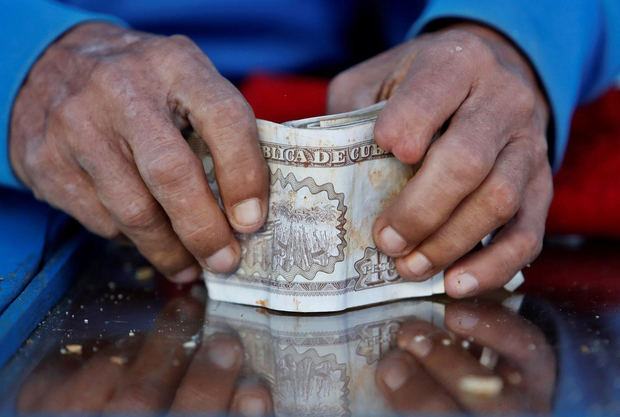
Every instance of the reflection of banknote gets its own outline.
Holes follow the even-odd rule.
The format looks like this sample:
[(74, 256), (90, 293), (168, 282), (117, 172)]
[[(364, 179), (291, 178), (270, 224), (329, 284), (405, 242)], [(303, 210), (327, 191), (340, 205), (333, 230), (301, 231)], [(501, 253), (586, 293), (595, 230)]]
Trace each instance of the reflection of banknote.
[[(232, 274), (204, 273), (210, 298), (239, 303), (258, 305), (280, 310), (304, 312), (333, 311), (406, 297), (423, 296), (444, 292), (442, 272), (426, 282), (404, 282), (396, 271), (393, 260), (376, 249), (371, 232), (373, 222), (414, 173), (417, 167), (404, 164), (375, 144), (373, 135), (374, 123), (383, 103), (350, 113), (306, 119), (279, 124), (258, 120), (260, 145), (271, 172), (269, 214), (265, 226), (257, 233), (239, 236), (242, 248), (242, 258), (239, 268)], [(212, 161), (204, 144), (195, 134), (188, 139), (192, 147), (202, 159), (210, 186), (218, 194)]]
[[(265, 310), (223, 302), (208, 302), (205, 322), (205, 337), (221, 332), (232, 332), (238, 336), (244, 347), (246, 374), (257, 375), (266, 382), (273, 398), (275, 416), (339, 416), (362, 415), (367, 416), (392, 414), (375, 383), (375, 373), (377, 364), (384, 355), (395, 347), (397, 333), (403, 323), (411, 321), (425, 321), (440, 329), (444, 329), (445, 300), (406, 300), (336, 314), (320, 315), (291, 315), (269, 312)], [(488, 368), (498, 360), (498, 353), (482, 345), (479, 361)], [(519, 311), (523, 296), (512, 296), (502, 300), (503, 306), (509, 310)], [(471, 350), (472, 358), (477, 357), (477, 350)]]
[(403, 301), (348, 312), (336, 315), (306, 316), (273, 314), (250, 307), (220, 302), (208, 302), (206, 335), (223, 331), (232, 331), (238, 335), (244, 347), (246, 365), (250, 374), (256, 374), (266, 382), (273, 397), (275, 416), (316, 416), (385, 415), (389, 410), (375, 384), (374, 376), (377, 363), (385, 353), (394, 348), (397, 332), (402, 323), (409, 320), (423, 320), (443, 328), (444, 304), (428, 301)]

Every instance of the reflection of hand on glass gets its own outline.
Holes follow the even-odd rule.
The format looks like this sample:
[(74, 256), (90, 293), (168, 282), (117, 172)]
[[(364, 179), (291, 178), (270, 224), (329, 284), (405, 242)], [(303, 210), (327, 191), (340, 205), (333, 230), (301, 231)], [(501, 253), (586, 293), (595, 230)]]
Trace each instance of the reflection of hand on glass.
[[(377, 369), (376, 380), (379, 389), (393, 408), (401, 412), (425, 412), (446, 413), (460, 411), (480, 413), (532, 412), (537, 413), (550, 411), (556, 373), (555, 356), (541, 331), (528, 321), (499, 305), (456, 302), (446, 306), (445, 324), (449, 331), (442, 330), (425, 321), (409, 321), (402, 326), (398, 335), (398, 345), (401, 350), (392, 351), (382, 359)], [(494, 364), (477, 359), (481, 348), (487, 352), (491, 349), (499, 354), (499, 360)]]
[(129, 413), (151, 413), (169, 410), (174, 413), (222, 413), (228, 411), (235, 414), (258, 415), (271, 413), (273, 408), (270, 393), (262, 384), (248, 378), (240, 383), (243, 358), (242, 344), (234, 337), (223, 333), (213, 335), (195, 347), (187, 342), (193, 340), (192, 336), (199, 332), (203, 322), (204, 306), (193, 298), (174, 299), (165, 306), (158, 316), (150, 334), (129, 337), (93, 352), (92, 345), (84, 343), (81, 355), (67, 355), (55, 354), (38, 367), (22, 387), (18, 402), (18, 412)]

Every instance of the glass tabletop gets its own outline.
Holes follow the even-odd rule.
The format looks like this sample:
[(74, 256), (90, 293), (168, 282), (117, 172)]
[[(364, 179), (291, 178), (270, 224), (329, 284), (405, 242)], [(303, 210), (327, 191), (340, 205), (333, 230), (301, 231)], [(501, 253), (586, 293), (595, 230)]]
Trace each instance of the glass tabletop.
[(620, 279), (619, 242), (566, 239), (548, 242), (540, 258), (525, 271), (526, 283), (517, 293), (500, 292), (469, 300), (453, 300), (443, 297), (402, 300), (331, 314), (283, 314), (270, 310), (209, 300), (202, 283), (181, 287), (164, 281), (132, 248), (109, 242), (99, 249), (82, 276), (0, 372), (0, 412), (41, 413), (140, 413), (270, 415), (338, 416), (439, 413), (444, 414), (609, 414), (620, 413)]

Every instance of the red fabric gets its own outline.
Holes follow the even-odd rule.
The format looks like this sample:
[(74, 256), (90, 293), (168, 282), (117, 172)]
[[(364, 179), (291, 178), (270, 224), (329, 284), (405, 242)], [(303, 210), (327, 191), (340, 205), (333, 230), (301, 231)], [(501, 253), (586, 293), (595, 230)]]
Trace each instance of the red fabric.
[[(620, 237), (620, 151), (620, 91), (612, 90), (595, 102), (577, 111), (573, 121), (571, 137), (563, 165), (554, 180), (555, 194), (547, 224), (547, 232), (551, 234), (575, 234)], [(275, 76), (260, 74), (248, 78), (240, 87), (241, 91), (252, 106), (258, 118), (279, 122), (325, 114), (328, 79), (282, 75)]]
[(611, 90), (592, 104), (577, 110), (571, 128), (571, 135), (565, 159), (561, 168), (554, 178), (555, 193), (547, 223), (547, 234), (568, 233), (615, 237), (620, 237), (620, 90)]
[(273, 76), (261, 74), (250, 77), (240, 86), (240, 90), (254, 110), (256, 117), (262, 119), (280, 123), (282, 122), (325, 114), (328, 80), (322, 78), (304, 77), (287, 75)]

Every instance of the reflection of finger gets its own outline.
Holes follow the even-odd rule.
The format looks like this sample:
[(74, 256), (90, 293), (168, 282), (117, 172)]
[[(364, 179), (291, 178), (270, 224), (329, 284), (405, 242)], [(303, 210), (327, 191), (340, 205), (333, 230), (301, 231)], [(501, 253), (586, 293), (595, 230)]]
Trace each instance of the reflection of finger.
[(521, 410), (530, 404), (522, 404), (522, 396), (513, 387), (504, 385), (502, 380), (482, 365), (465, 349), (459, 344), (455, 343), (447, 333), (438, 329), (426, 322), (409, 322), (402, 326), (398, 338), (398, 346), (415, 356), (426, 371), (466, 408), (474, 412), (487, 413), (502, 413)]
[[(89, 172), (95, 184), (102, 203), (115, 219), (119, 229), (134, 242), (142, 254), (161, 272), (176, 282), (186, 282), (196, 279), (200, 273), (200, 269), (192, 255), (186, 250), (173, 230), (169, 220), (159, 204), (155, 200), (140, 177), (133, 159), (124, 156), (120, 149), (114, 150), (83, 149), (82, 154), (90, 153), (92, 159), (100, 158), (101, 152), (106, 152), (105, 163), (84, 164), (84, 168)], [(107, 149), (112, 145), (106, 145)]]
[[(473, 337), (478, 343), (492, 348), (509, 361), (502, 361), (496, 371), (504, 373), (508, 382), (523, 387), (536, 386), (534, 395), (539, 398), (541, 405), (547, 403), (548, 408), (555, 381), (556, 368), (554, 355), (541, 330), (520, 316), (498, 305), (463, 302), (459, 302), (446, 305), (446, 326), (454, 332), (464, 337)], [(515, 366), (510, 366), (508, 362)]]
[(234, 394), (231, 402), (230, 411), (231, 414), (245, 416), (261, 416), (273, 414), (273, 404), (272, 397), (268, 389), (261, 382), (245, 382), (240, 384)]
[(129, 368), (105, 410), (111, 413), (135, 413), (158, 412), (166, 409), (171, 403), (178, 385), (191, 358), (186, 352), (182, 344), (198, 332), (202, 324), (203, 309), (201, 304), (192, 299), (185, 298), (174, 300), (167, 304), (158, 316), (153, 330), (147, 337), (137, 356), (135, 361)]
[[(121, 344), (109, 346), (97, 352), (68, 380), (64, 384), (52, 386), (47, 396), (40, 401), (40, 410), (47, 412), (78, 413), (97, 413), (101, 411), (114, 392), (116, 387), (124, 372), (124, 363), (132, 360), (140, 344), (139, 338), (133, 337)], [(122, 362), (113, 360), (115, 358), (122, 358)]]
[(488, 246), (467, 255), (458, 261), (446, 271), (445, 278), (446, 291), (450, 296), (459, 298), (476, 294), (503, 286), (525, 265), (533, 260), (540, 253), (544, 232), (546, 215), (552, 196), (552, 185), (550, 173), (534, 177), (526, 189), (521, 207), (514, 218), (497, 234)]
[[(447, 221), (416, 247), (413, 253), (397, 260), (396, 265), (401, 276), (415, 280), (426, 279), (447, 267), (477, 245), (484, 237), (510, 220), (519, 208), (522, 192), (529, 178), (528, 163), (529, 153), (525, 147), (526, 143), (514, 142), (508, 144), (500, 153), (491, 172), (476, 191), (465, 198), (450, 215)], [(420, 266), (418, 259), (421, 255), (427, 262)]]
[(67, 355), (56, 355), (44, 360), (28, 377), (26, 381), (21, 387), (17, 402), (17, 408), (20, 413), (32, 413), (38, 411), (46, 411), (41, 408), (41, 403), (50, 393), (50, 387), (55, 387), (63, 384), (71, 378), (83, 365), (83, 359), (81, 356)]
[(194, 357), (178, 389), (171, 408), (172, 413), (202, 413), (215, 414), (224, 413), (229, 405), (231, 396), (242, 364), (242, 348), (240, 342), (232, 336), (223, 334), (217, 334), (204, 341)]
[(412, 356), (402, 351), (393, 351), (384, 357), (378, 365), (376, 373), (376, 382), (380, 390), (393, 410), (397, 412), (436, 413), (442, 414), (455, 413), (461, 409), (458, 405), (440, 384), (431, 377), (417, 362)]

